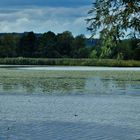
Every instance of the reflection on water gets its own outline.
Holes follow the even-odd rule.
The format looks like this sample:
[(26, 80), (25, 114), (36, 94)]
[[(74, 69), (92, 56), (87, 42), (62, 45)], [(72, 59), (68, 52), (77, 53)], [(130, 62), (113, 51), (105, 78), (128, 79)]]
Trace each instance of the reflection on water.
[(115, 79), (102, 79), (99, 77), (93, 77), (95, 78), (91, 78), (87, 79), (85, 86), (85, 89), (91, 93), (98, 94), (105, 94), (103, 95), (110, 94), (134, 94), (132, 95), (137, 94), (139, 94), (140, 90), (140, 81), (119, 81)]

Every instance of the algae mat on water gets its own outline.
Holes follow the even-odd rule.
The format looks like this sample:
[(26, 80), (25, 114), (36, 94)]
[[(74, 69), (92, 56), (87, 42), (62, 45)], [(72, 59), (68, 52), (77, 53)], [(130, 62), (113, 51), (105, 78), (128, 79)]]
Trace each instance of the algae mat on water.
[(103, 94), (125, 94), (123, 93), (134, 94), (140, 92), (140, 71), (124, 71), (126, 70), (120, 71), (97, 71), (99, 70), (91, 71), (86, 70), (84, 71), (69, 71), (64, 70), (60, 71), (56, 70), (43, 70), (23, 69), (19, 69), (15, 67), (16, 68), (0, 68), (0, 93), (14, 93), (19, 94), (17, 93), (28, 94), (38, 94), (43, 93), (50, 94), (94, 94), (98, 95)]

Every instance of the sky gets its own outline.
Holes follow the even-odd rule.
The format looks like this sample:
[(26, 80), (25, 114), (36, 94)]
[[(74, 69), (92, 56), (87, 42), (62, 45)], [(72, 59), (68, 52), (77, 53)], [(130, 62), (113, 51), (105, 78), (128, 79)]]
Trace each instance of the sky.
[(52, 31), (56, 33), (62, 33), (62, 32), (67, 30), (72, 32), (74, 34), (72, 35), (84, 34), (87, 36), (91, 35), (89, 34), (91, 33), (86, 30), (87, 25), (85, 20), (88, 16), (87, 12), (89, 11), (92, 5), (93, 0), (2, 0), (0, 4), (0, 32), (18, 32), (33, 31), (37, 33), (43, 33), (48, 31)]

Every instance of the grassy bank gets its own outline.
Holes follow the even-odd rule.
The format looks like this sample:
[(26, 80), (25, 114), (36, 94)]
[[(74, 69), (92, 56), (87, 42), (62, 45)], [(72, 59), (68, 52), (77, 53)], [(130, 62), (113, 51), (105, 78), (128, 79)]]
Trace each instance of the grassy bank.
[(130, 60), (121, 60), (105, 59), (70, 59), (68, 58), (64, 59), (66, 58), (60, 59), (55, 59), (39, 58), (0, 58), (0, 65), (51, 65), (68, 66), (100, 66), (117, 67), (140, 67), (140, 61)]

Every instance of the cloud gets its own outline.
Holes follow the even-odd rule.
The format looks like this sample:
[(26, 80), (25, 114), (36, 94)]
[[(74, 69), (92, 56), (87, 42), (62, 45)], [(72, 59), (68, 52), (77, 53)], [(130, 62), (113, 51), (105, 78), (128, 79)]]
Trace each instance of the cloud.
[(87, 13), (90, 7), (89, 6), (73, 7), (46, 7), (34, 6), (36, 7), (22, 8), (13, 8), (6, 10), (3, 8), (0, 9), (0, 32), (21, 32), (28, 31), (41, 32), (45, 32), (50, 30), (56, 33), (59, 33), (64, 31), (67, 30), (71, 31), (74, 35), (87, 33), (86, 32), (86, 24), (85, 20), (87, 16)]

